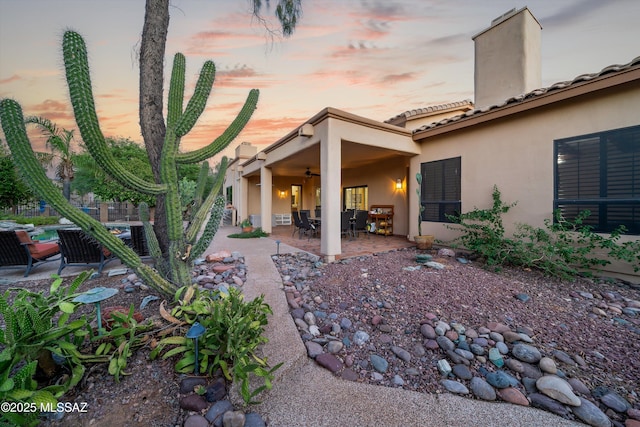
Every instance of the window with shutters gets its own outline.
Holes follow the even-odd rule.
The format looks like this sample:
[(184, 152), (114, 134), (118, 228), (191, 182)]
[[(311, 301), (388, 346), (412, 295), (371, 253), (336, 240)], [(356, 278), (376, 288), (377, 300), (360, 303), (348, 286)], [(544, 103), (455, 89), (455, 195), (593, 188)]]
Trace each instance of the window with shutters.
[(592, 212), (585, 222), (597, 232), (610, 232), (621, 225), (625, 226), (629, 234), (640, 235), (640, 126), (626, 128), (566, 139), (556, 140), (554, 150), (555, 168), (554, 209), (560, 210), (565, 218), (574, 219), (583, 209)]
[(421, 204), (425, 208), (422, 214), (422, 221), (445, 222), (451, 222), (446, 215), (459, 215), (461, 208), (461, 157), (423, 163), (421, 165), (422, 182), (421, 191)]

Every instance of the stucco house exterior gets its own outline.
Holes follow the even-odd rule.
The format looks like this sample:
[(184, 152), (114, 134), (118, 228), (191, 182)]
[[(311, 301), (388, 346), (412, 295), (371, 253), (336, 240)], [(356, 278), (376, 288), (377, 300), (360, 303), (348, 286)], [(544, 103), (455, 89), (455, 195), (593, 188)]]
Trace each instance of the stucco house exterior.
[[(540, 40), (541, 26), (527, 7), (511, 11), (493, 21), (489, 27), (475, 36), (475, 101), (466, 100), (404, 112), (382, 123), (330, 107), (322, 110), (303, 124), (261, 151), (247, 142), (240, 144), (228, 168), (225, 185), (228, 197), (237, 210), (237, 220), (250, 216), (267, 232), (293, 209), (320, 209), (322, 219), (321, 252), (329, 262), (341, 253), (340, 212), (346, 208), (368, 209), (373, 205), (394, 205), (393, 233), (412, 239), (417, 233), (418, 202), (424, 206), (422, 232), (446, 241), (455, 237), (454, 231), (445, 227), (447, 214), (489, 207), (493, 185), (497, 185), (505, 202), (518, 202), (505, 218), (509, 233), (517, 222), (541, 227), (557, 208), (569, 217), (584, 209), (592, 210), (590, 220), (596, 231), (606, 233), (623, 223), (631, 232), (622, 239), (640, 239), (640, 58), (541, 89)], [(610, 270), (636, 283), (640, 280), (629, 265), (613, 264)], [(415, 174), (423, 173), (422, 200), (417, 200)]]

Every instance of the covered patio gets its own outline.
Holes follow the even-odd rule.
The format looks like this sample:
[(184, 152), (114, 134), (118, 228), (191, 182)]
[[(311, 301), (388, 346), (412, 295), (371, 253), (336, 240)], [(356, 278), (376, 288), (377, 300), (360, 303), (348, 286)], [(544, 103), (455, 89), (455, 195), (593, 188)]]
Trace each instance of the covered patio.
[[(409, 233), (408, 178), (410, 159), (419, 153), (418, 145), (411, 139), (411, 131), (397, 126), (372, 120), (332, 108), (326, 108), (280, 140), (243, 161), (233, 161), (228, 169), (226, 187), (233, 196), (233, 204), (236, 208), (238, 221), (253, 216), (265, 232), (270, 233), (282, 224), (276, 220), (287, 216), (294, 210), (309, 210), (312, 217), (320, 215), (322, 223), (318, 250), (310, 251), (321, 255), (327, 262), (342, 257), (348, 245), (356, 244), (341, 238), (341, 223), (340, 212), (347, 209), (369, 210), (372, 205), (390, 205), (394, 207), (393, 232), (387, 239), (399, 236), (406, 242)], [(355, 207), (346, 197), (347, 189), (367, 189)]]
[[(353, 239), (343, 238), (341, 242), (342, 253), (335, 258), (342, 259), (379, 253), (415, 246), (415, 242), (407, 240), (405, 236), (393, 236), (371, 235), (367, 236), (360, 232), (359, 236)], [(282, 243), (322, 257), (321, 248), (321, 238), (308, 238), (304, 236), (300, 239), (297, 233), (292, 238), (293, 226), (277, 226), (273, 227), (269, 238), (274, 241), (274, 249), (273, 253), (276, 253), (277, 246), (275, 241), (279, 241)]]

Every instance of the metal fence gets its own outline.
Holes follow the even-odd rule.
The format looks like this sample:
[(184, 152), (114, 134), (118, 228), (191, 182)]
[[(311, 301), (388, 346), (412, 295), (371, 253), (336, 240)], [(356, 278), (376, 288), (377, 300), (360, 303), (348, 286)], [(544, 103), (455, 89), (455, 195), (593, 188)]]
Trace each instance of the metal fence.
[[(99, 202), (94, 202), (82, 204), (72, 201), (71, 204), (86, 213), (96, 220), (103, 222), (126, 221), (139, 221), (139, 215), (137, 206), (127, 202), (111, 202), (107, 203)], [(26, 217), (49, 216), (62, 216), (54, 208), (43, 202), (35, 202), (16, 206), (14, 209), (4, 209), (3, 214), (15, 214)]]

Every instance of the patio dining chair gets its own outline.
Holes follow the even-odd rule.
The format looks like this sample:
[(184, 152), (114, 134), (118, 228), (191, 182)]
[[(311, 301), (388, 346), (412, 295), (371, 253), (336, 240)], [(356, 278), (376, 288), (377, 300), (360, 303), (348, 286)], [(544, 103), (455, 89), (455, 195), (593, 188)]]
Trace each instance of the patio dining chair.
[(300, 234), (300, 229), (301, 231), (302, 224), (299, 212), (297, 211), (292, 211), (292, 215), (294, 223), (294, 230), (292, 234), (292, 238), (295, 235), (296, 231)]
[(341, 236), (343, 235), (351, 240), (352, 232), (352, 213), (348, 211), (345, 211), (341, 212)]
[(314, 237), (317, 233), (317, 229), (315, 225), (310, 222), (307, 211), (301, 211), (300, 214), (301, 225), (299, 233), (299, 238), (301, 238), (301, 232), (308, 236), (308, 241), (313, 234)]
[(0, 231), (0, 268), (18, 268), (25, 267), (24, 277), (28, 276), (32, 269), (47, 262), (56, 261), (52, 258), (61, 253), (56, 243), (38, 243), (32, 240), (26, 231), (20, 230), (17, 231), (9, 230), (7, 231)]
[(369, 234), (367, 228), (368, 211), (362, 210), (357, 210), (355, 217), (355, 223), (353, 229), (354, 234), (357, 236), (359, 231), (364, 231), (369, 239)]
[(101, 274), (106, 264), (117, 258), (97, 241), (79, 229), (62, 229), (58, 231), (60, 251), (62, 255), (60, 264), (57, 275), (60, 274), (63, 269), (68, 266), (94, 266), (98, 267), (98, 274)]

